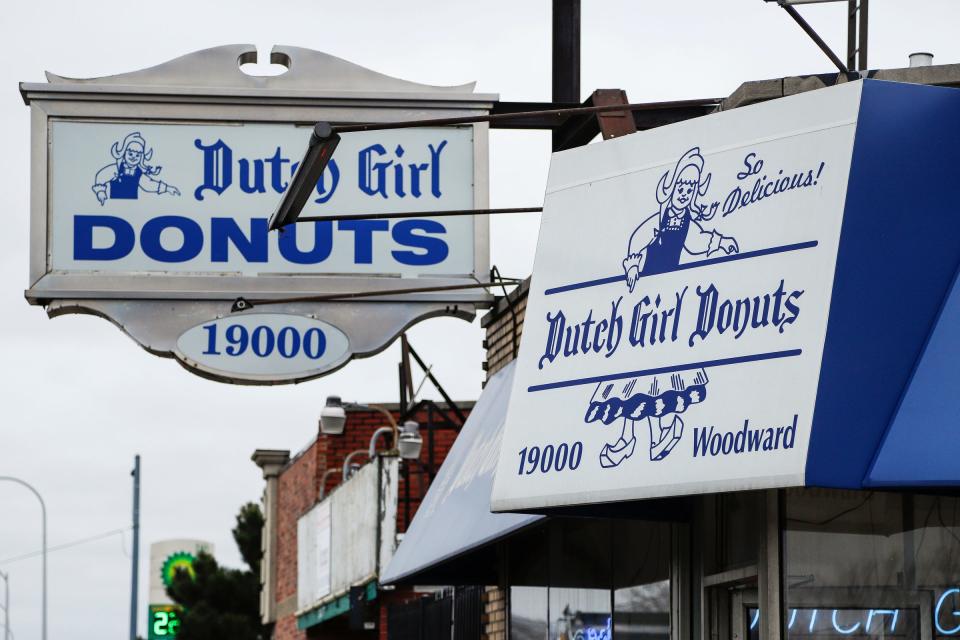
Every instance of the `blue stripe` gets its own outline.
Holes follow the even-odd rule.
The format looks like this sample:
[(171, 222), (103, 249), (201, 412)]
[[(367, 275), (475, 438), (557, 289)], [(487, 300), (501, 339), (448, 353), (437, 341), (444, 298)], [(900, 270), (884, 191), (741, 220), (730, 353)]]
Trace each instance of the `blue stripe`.
[[(805, 249), (816, 247), (819, 242), (811, 241), (779, 246), (770, 248), (707, 259), (679, 265), (673, 269), (653, 274), (641, 275), (641, 277), (648, 277), (672, 272), (709, 266), (722, 263)], [(555, 287), (545, 290), (544, 295), (551, 295), (579, 289), (625, 281), (625, 275), (618, 275)]]
[(527, 392), (531, 392), (591, 384), (595, 384), (607, 381), (695, 369), (736, 364), (799, 356), (802, 352), (801, 348), (783, 351), (771, 352), (685, 364), (668, 366), (649, 369), (582, 378), (529, 386)]

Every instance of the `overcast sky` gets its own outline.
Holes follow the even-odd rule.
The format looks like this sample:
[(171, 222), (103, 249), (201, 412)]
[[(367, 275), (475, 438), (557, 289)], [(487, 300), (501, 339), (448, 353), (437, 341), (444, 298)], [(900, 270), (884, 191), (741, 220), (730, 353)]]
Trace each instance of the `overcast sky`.
[[(130, 469), (135, 452), (143, 455), (140, 632), (145, 636), (147, 551), (152, 540), (192, 536), (214, 542), (221, 562), (234, 566), (240, 562), (229, 532), (239, 504), (259, 498), (263, 481), (249, 458), (254, 448), (300, 449), (314, 437), (319, 407), (328, 393), (365, 401), (396, 401), (396, 346), (371, 359), (355, 361), (331, 376), (295, 387), (251, 388), (214, 383), (190, 375), (172, 361), (151, 356), (104, 319), (76, 315), (49, 320), (42, 309), (27, 305), (29, 109), (20, 100), (17, 81), (42, 82), (44, 70), (71, 77), (95, 77), (148, 67), (197, 49), (232, 43), (254, 43), (264, 52), (277, 43), (319, 49), (390, 75), (428, 84), (453, 85), (477, 79), (479, 91), (497, 93), (505, 100), (550, 100), (550, 0), (335, 2), (315, 0), (129, 2), (50, 0), (6, 3), (0, 28), (7, 61), (0, 69), (0, 174), (4, 178), (0, 198), (4, 227), (0, 242), (0, 472), (33, 482), (47, 500), (51, 546), (129, 526), (131, 501)], [(829, 62), (782, 10), (761, 0), (583, 0), (582, 88), (585, 95), (595, 88), (624, 88), (633, 102), (727, 96), (743, 81), (833, 70)], [(129, 537), (116, 536), (50, 554), (50, 638), (123, 638), (127, 631), (130, 581)], [(871, 4), (871, 67), (903, 67), (911, 51), (932, 51), (938, 63), (960, 62), (960, 4), (954, 0), (875, 0)], [(12, 627), (17, 640), (40, 638), (40, 560), (3, 561), (39, 549), (39, 511), (34, 499), (21, 487), (0, 483), (0, 570), (10, 572)], [(476, 399), (482, 378), (482, 332), (477, 322), (435, 318), (410, 330), (410, 340), (456, 399)], [(546, 133), (498, 132), (491, 135), (491, 206), (527, 206), (540, 204), (550, 155)], [(531, 268), (538, 218), (530, 215), (492, 221), (492, 261), (507, 276), (527, 276)], [(845, 51), (845, 3), (800, 8), (837, 51)]]

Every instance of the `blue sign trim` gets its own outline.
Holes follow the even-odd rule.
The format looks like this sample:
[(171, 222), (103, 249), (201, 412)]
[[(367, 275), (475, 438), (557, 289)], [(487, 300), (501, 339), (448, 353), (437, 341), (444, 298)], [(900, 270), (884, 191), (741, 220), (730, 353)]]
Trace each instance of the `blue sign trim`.
[(867, 487), (890, 487), (905, 484), (916, 486), (960, 486), (956, 462), (960, 452), (960, 440), (954, 434), (957, 421), (956, 391), (960, 386), (960, 335), (960, 292), (957, 273), (951, 291), (938, 315), (935, 327), (923, 349), (923, 353), (912, 375), (891, 423), (883, 437), (882, 443), (874, 458), (863, 484)]
[[(949, 186), (956, 183), (956, 168), (960, 162), (960, 90), (868, 80), (864, 82), (855, 140), (815, 410), (806, 465), (805, 483), (810, 486), (861, 488), (937, 318), (960, 260), (960, 222)], [(902, 486), (909, 486), (919, 477), (920, 460), (900, 457)], [(940, 445), (927, 441), (926, 452)]]
[[(818, 241), (810, 241), (727, 255), (714, 258), (709, 258), (679, 265), (666, 270), (656, 272), (656, 274), (640, 274), (640, 278), (671, 272), (716, 265), (722, 263), (812, 248), (818, 246)], [(552, 295), (569, 291), (622, 282), (626, 279), (626, 275), (618, 275), (566, 285), (562, 285), (545, 290), (544, 295)]]
[(559, 388), (600, 383), (615, 380), (631, 378), (720, 366), (799, 356), (802, 352), (801, 348), (788, 350), (756, 354), (676, 365), (604, 375), (546, 383), (528, 387), (528, 392), (535, 392)]

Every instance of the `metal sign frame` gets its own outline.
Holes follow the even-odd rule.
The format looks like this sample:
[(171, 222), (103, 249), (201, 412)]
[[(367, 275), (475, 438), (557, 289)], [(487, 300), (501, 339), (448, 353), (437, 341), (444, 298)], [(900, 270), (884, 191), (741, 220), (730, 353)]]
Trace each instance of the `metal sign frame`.
[[(329, 373), (356, 356), (370, 356), (387, 347), (407, 326), (430, 316), (449, 315), (471, 320), (477, 308), (489, 306), (493, 296), (475, 285), (489, 280), (489, 217), (474, 216), (474, 258), (473, 273), (405, 278), (371, 275), (216, 275), (59, 273), (52, 269), (50, 219), (51, 123), (61, 121), (116, 123), (235, 125), (243, 123), (288, 124), (309, 127), (321, 120), (341, 123), (401, 121), (424, 117), (459, 117), (488, 114), (498, 96), (474, 93), (474, 84), (435, 88), (387, 76), (327, 54), (295, 47), (275, 46), (270, 59), (288, 66), (286, 74), (265, 77), (247, 75), (238, 66), (255, 58), (254, 45), (228, 45), (195, 52), (145, 70), (94, 79), (70, 79), (47, 73), (47, 83), (20, 83), (23, 101), (31, 107), (31, 203), (29, 287), (24, 294), (31, 304), (45, 306), (51, 317), (68, 313), (89, 313), (108, 318), (153, 354), (176, 357), (189, 369), (208, 378), (240, 383), (267, 384), (294, 382)], [(382, 291), (388, 294), (361, 302), (292, 303), (271, 305), (271, 312), (297, 314), (330, 322), (349, 334), (350, 350), (341, 360), (312, 375), (232, 377), (190, 361), (176, 351), (177, 336), (202, 321), (230, 316), (232, 303), (241, 296), (278, 300), (358, 291)], [(488, 124), (473, 124), (473, 195), (475, 208), (489, 207)], [(423, 288), (445, 287), (449, 290), (390, 296), (389, 291), (412, 287)], [(448, 289), (461, 284), (475, 287), (461, 291)], [(365, 326), (357, 326), (360, 318), (372, 318)]]

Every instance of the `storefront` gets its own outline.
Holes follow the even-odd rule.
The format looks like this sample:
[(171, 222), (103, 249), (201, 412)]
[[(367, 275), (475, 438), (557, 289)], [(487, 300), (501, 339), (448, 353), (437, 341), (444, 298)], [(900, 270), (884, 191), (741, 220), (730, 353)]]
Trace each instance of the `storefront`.
[[(383, 579), (391, 583), (488, 584), (487, 637), (722, 639), (838, 638), (945, 638), (960, 634), (960, 443), (951, 429), (959, 416), (953, 400), (960, 377), (960, 293), (955, 282), (960, 256), (960, 220), (948, 195), (960, 143), (960, 91), (864, 81), (802, 94), (554, 155), (531, 287), (490, 312), (488, 342), (500, 317), (526, 315), (518, 359), (492, 376), (474, 412)], [(475, 534), (451, 535), (450, 521)]]

